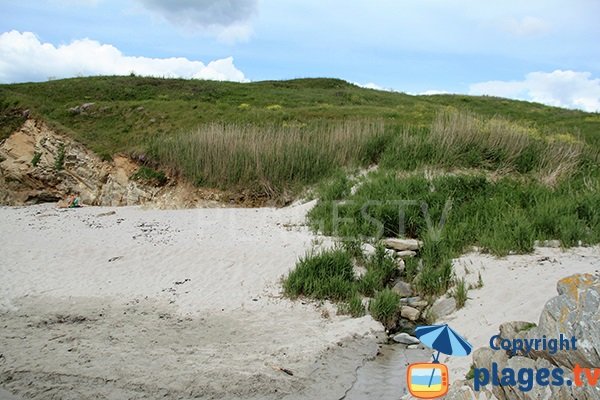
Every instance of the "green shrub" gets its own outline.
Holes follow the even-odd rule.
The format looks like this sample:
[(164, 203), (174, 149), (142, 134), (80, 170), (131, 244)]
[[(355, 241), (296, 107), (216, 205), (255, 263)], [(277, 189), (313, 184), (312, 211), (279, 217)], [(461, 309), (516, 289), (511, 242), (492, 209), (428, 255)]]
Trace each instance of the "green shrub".
[(147, 183), (151, 183), (160, 186), (165, 185), (168, 179), (164, 173), (164, 172), (153, 169), (145, 166), (141, 166), (131, 177), (131, 179)]
[(55, 157), (54, 167), (55, 171), (59, 171), (63, 169), (64, 168), (65, 152), (65, 148), (64, 144), (60, 144), (57, 150), (57, 153)]
[(376, 293), (374, 298), (371, 301), (369, 305), (369, 310), (373, 318), (381, 322), (387, 329), (391, 328), (396, 324), (398, 317), (400, 305), (400, 296), (390, 289), (386, 288)]

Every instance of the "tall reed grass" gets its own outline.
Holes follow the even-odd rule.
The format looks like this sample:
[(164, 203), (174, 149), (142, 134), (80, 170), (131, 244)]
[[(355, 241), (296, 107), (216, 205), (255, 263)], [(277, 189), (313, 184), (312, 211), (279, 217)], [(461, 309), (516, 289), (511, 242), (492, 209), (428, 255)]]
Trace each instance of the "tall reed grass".
[(413, 169), (426, 166), (437, 166), (449, 168), (474, 168), (504, 172), (531, 173), (542, 182), (549, 185), (554, 185), (561, 179), (573, 175), (581, 164), (585, 148), (584, 144), (571, 135), (564, 134), (544, 135), (533, 127), (523, 126), (500, 117), (486, 119), (464, 111), (449, 109), (438, 114), (429, 131), (406, 129), (394, 139), (389, 148), (383, 156), (382, 166), (403, 169)]
[(380, 120), (353, 120), (344, 122), (321, 122), (308, 125), (285, 126), (271, 125), (266, 126), (223, 124), (211, 124), (199, 127), (196, 131), (154, 138), (150, 144), (151, 154), (163, 164), (173, 167), (197, 184), (223, 188), (252, 188), (256, 195), (276, 196), (303, 185), (314, 183), (343, 166), (356, 166), (373, 162), (384, 147), (384, 125)]

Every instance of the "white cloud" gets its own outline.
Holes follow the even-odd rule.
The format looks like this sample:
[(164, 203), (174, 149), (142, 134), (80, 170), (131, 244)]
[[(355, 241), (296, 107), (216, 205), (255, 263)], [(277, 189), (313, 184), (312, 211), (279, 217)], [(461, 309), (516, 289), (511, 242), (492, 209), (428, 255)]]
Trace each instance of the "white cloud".
[(354, 84), (362, 88), (377, 90), (384, 91), (391, 91), (391, 89), (386, 89), (375, 83), (371, 82), (365, 84), (355, 83)]
[(550, 31), (550, 25), (542, 19), (535, 17), (527, 16), (519, 19), (514, 17), (501, 21), (501, 28), (506, 31), (516, 36), (524, 37), (537, 36), (544, 34)]
[(579, 72), (568, 70), (557, 70), (552, 72), (536, 72), (530, 73), (521, 81), (489, 81), (470, 85), (470, 94), (481, 95), (490, 95), (509, 98), (513, 98), (532, 101), (559, 107), (580, 109), (591, 112), (600, 111), (600, 79), (592, 77), (590, 72)]
[(419, 93), (419, 95), (423, 95), (427, 96), (432, 95), (438, 95), (449, 94), (449, 92), (441, 90), (437, 90), (433, 89), (434, 90), (427, 90), (423, 92)]
[(50, 77), (59, 78), (96, 75), (125, 75), (133, 72), (139, 75), (148, 76), (207, 79), (214, 80), (247, 81), (242, 71), (236, 68), (231, 57), (210, 62), (206, 65), (199, 61), (193, 61), (186, 58), (155, 58), (126, 56), (114, 46), (87, 39), (76, 40), (69, 44), (56, 47), (50, 43), (43, 43), (31, 32), (12, 31), (0, 34), (0, 82), (4, 83), (45, 80)]
[(252, 35), (252, 28), (250, 24), (250, 19), (258, 10), (258, 0), (138, 0), (145, 8), (161, 16), (174, 25), (190, 31), (212, 34), (222, 41), (229, 42), (234, 42), (238, 40), (246, 40)]

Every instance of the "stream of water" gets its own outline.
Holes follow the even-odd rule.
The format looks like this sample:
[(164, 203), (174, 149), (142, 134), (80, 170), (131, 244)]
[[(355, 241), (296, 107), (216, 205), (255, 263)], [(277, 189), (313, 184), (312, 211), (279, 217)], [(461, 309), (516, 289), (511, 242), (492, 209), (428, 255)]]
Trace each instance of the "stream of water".
[(405, 349), (400, 345), (384, 345), (380, 350), (380, 354), (373, 360), (366, 363), (363, 367), (358, 370), (356, 381), (350, 390), (344, 398), (346, 400), (398, 400), (408, 393), (406, 382), (406, 375), (408, 366), (413, 363), (422, 362), (428, 362), (431, 358), (431, 350), (413, 350)]

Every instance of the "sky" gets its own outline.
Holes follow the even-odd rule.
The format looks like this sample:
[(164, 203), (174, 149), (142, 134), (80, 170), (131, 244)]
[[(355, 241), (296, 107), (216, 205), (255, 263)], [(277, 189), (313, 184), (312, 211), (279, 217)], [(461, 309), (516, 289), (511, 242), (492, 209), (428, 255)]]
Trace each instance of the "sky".
[(0, 83), (26, 82), (78, 76), (136, 73), (140, 75), (238, 81), (242, 82), (310, 77), (336, 77), (365, 87), (417, 94), (453, 93), (498, 96), (540, 102), (549, 105), (600, 112), (600, 0), (505, 0), (498, 2), (475, 0), (122, 0), (0, 0)]

